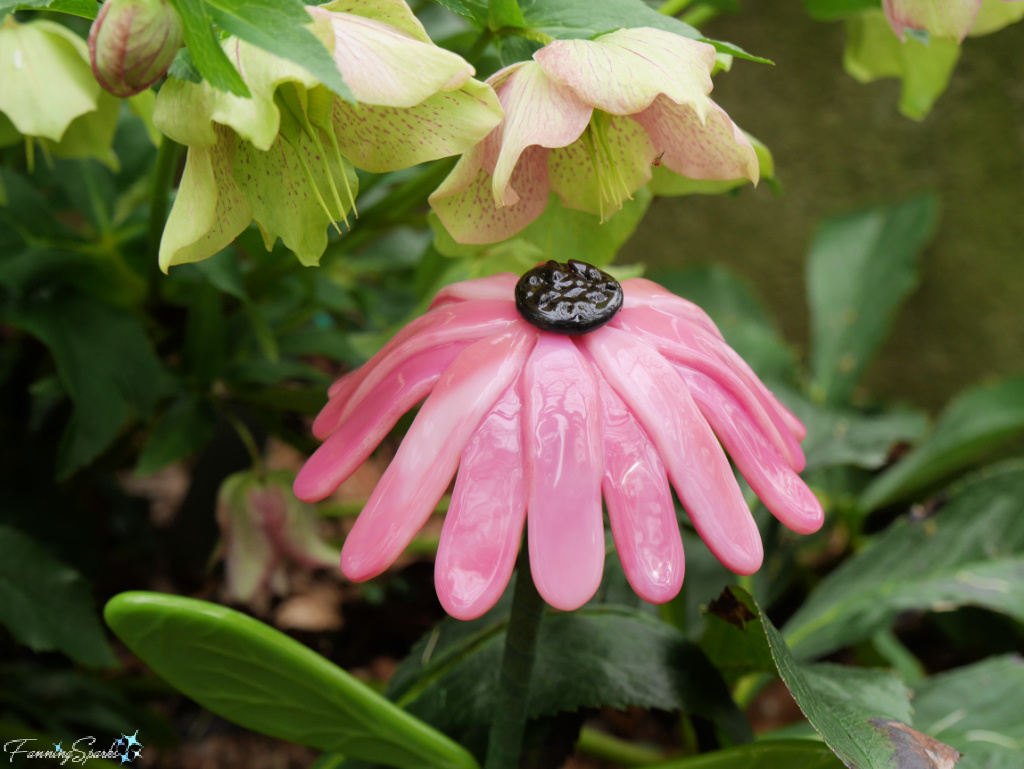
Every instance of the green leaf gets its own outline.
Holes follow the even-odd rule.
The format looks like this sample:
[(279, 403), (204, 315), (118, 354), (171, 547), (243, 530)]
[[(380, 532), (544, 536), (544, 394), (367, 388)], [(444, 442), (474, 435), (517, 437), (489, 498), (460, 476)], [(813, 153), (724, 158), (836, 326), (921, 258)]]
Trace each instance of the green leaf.
[(931, 195), (924, 195), (899, 204), (867, 209), (827, 220), (818, 228), (808, 260), (807, 275), (812, 337), (811, 362), (814, 394), (828, 404), (846, 403), (868, 363), (885, 337), (895, 313), (917, 283), (917, 262), (920, 251), (932, 234), (937, 216), (937, 199)]
[(842, 769), (843, 764), (825, 743), (808, 740), (767, 740), (649, 766), (645, 769)]
[(398, 708), (364, 684), (297, 641), (241, 613), (211, 603), (174, 596), (131, 591), (112, 598), (104, 611), (107, 623), (128, 647), (159, 675), (207, 709), (246, 728), (325, 751), (409, 769), (476, 769), (477, 763), (463, 748)]
[(1009, 440), (1024, 432), (1024, 376), (991, 386), (983, 386), (966, 391), (953, 400), (941, 414), (930, 437), (904, 458), (873, 481), (860, 499), (861, 509), (869, 511), (924, 491), (985, 459)]
[(917, 687), (913, 702), (916, 723), (929, 734), (961, 751), (964, 755), (957, 769), (1019, 769), (1024, 751), (1024, 721), (1021, 717), (1020, 697), (1024, 687), (1024, 660), (1014, 654), (988, 659), (926, 680)]
[(866, 10), (877, 9), (880, 4), (880, 0), (803, 0), (804, 6), (810, 16), (821, 21), (835, 21), (854, 15)]
[(331, 54), (324, 45), (305, 25), (313, 22), (300, 0), (203, 0), (209, 17), (225, 31), (277, 56), (294, 62), (307, 70), (341, 98), (354, 103), (354, 95), (345, 83)]
[(59, 650), (81, 664), (99, 667), (114, 667), (117, 663), (106, 641), (89, 586), (79, 573), (55, 558), (32, 538), (13, 528), (0, 525), (0, 619), (17, 641), (38, 652)]
[(155, 426), (144, 446), (134, 472), (139, 476), (152, 474), (201, 450), (212, 437), (217, 423), (217, 417), (209, 403), (193, 394), (186, 394), (173, 402)]
[(433, 0), (439, 5), (457, 14), (470, 19), (476, 22), (478, 27), (482, 28), (486, 25), (488, 17), (488, 5), (487, 0)]
[(923, 41), (908, 33), (906, 42), (901, 42), (894, 34), (881, 10), (871, 10), (846, 19), (847, 42), (844, 51), (844, 66), (848, 74), (860, 82), (867, 83), (882, 78), (897, 78), (903, 81), (899, 105), (901, 113), (913, 119), (920, 120), (926, 117), (935, 101), (946, 88), (960, 54), (960, 47), (955, 40), (935, 38)]
[(902, 519), (874, 538), (872, 545), (828, 575), (784, 628), (795, 654), (802, 658), (814, 657), (850, 645), (888, 626), (905, 610), (947, 610), (965, 605), (985, 607), (1024, 620), (1024, 464), (1009, 463), (959, 488), (932, 517)]
[(46, 10), (78, 16), (91, 20), (96, 18), (100, 5), (94, 0), (0, 0), (0, 22), (7, 15), (16, 10)]
[[(590, 605), (571, 613), (549, 613), (542, 623), (532, 679), (528, 710), (530, 719), (585, 707), (608, 706), (621, 709), (632, 705), (698, 713), (714, 721), (736, 742), (750, 741), (749, 726), (733, 702), (720, 677), (701, 652), (677, 630), (637, 610), (610, 606)], [(485, 733), (493, 709), (507, 622), (507, 607), (504, 602), (479, 620), (464, 623), (448, 619), (418, 644), (393, 677), (387, 694), (408, 710), (468, 745), (476, 734)]]
[(218, 36), (213, 27), (211, 14), (203, 0), (169, 0), (182, 18), (185, 43), (188, 48), (191, 63), (214, 88), (244, 97), (251, 97), (249, 89), (222, 49)]

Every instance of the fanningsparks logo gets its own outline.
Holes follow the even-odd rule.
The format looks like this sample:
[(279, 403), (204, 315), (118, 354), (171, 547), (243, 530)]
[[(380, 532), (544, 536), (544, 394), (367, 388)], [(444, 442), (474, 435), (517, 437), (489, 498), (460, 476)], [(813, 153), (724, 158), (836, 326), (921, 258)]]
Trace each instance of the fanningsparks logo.
[(132, 735), (122, 735), (113, 741), (107, 751), (94, 750), (95, 738), (91, 736), (80, 738), (66, 748), (63, 743), (54, 743), (51, 749), (41, 748), (35, 743), (41, 742), (33, 738), (25, 738), (8, 741), (4, 746), (4, 753), (9, 756), (9, 762), (14, 764), (15, 756), (21, 755), (25, 759), (44, 759), (58, 762), (62, 766), (69, 764), (83, 764), (91, 759), (119, 760), (120, 764), (132, 765), (141, 755), (144, 747), (138, 739), (138, 730)]

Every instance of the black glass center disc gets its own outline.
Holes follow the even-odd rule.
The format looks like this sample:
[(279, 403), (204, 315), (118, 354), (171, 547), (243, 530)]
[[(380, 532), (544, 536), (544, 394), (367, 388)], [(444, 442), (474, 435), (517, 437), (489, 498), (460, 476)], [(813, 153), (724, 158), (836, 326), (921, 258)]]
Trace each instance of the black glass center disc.
[(523, 319), (541, 330), (564, 335), (577, 335), (596, 330), (611, 320), (623, 305), (623, 292), (620, 284), (612, 276), (585, 262), (570, 260), (565, 265), (552, 260), (525, 273), (517, 283), (515, 291), (516, 308)]

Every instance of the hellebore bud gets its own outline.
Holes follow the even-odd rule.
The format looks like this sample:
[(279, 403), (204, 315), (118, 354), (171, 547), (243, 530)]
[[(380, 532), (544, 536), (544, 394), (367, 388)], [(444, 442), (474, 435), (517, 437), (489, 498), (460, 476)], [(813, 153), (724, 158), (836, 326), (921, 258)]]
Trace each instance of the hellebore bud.
[(148, 88), (166, 73), (183, 42), (183, 22), (175, 10), (166, 0), (106, 0), (91, 28), (88, 42), (91, 65), (96, 79), (105, 90), (122, 98), (134, 95)]

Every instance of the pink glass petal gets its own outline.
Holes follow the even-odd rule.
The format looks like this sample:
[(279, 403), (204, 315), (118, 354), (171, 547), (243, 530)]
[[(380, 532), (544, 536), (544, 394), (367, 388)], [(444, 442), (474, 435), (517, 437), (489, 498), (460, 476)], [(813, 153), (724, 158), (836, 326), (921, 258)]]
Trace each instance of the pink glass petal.
[[(807, 430), (803, 423), (787, 408), (774, 395), (763, 383), (742, 357), (731, 348), (726, 347), (724, 352), (737, 370), (744, 374), (747, 380), (759, 395), (763, 401), (774, 406), (774, 413), (770, 408), (768, 412), (776, 414), (786, 428), (793, 434), (797, 441), (802, 441), (806, 436)], [(797, 472), (802, 472), (805, 463), (801, 462), (797, 465), (793, 465), (793, 469)]]
[(800, 534), (813, 533), (821, 527), (824, 517), (822, 506), (815, 496), (795, 472), (785, 463), (768, 443), (760, 430), (750, 419), (746, 412), (729, 393), (706, 376), (690, 372), (682, 375), (701, 411), (732, 458), (740, 472), (763, 503), (785, 526)]
[(527, 491), (529, 552), (532, 572), (538, 591), (548, 604), (562, 610), (575, 610), (592, 597), (600, 584), (605, 550), (600, 487), (603, 472), (600, 433), (600, 408), (593, 371), (570, 338), (543, 333), (523, 372), (524, 424), (524, 449)]
[(669, 363), (650, 345), (619, 329), (607, 326), (582, 338), (600, 371), (633, 413), (658, 450), (667, 468), (669, 477), (699, 534), (718, 559), (729, 569), (740, 574), (750, 574), (760, 567), (763, 555), (759, 533), (736, 482), (725, 454), (682, 380)]
[(471, 342), (490, 336), (513, 324), (523, 324), (512, 303), (497, 305), (493, 302), (475, 301), (440, 309), (425, 315), (431, 321), (419, 325), (417, 333), (407, 336), (397, 345), (388, 345), (364, 366), (365, 372), (329, 402), (314, 421), (313, 434), (321, 438), (331, 434), (340, 424), (359, 408), (363, 402), (383, 381), (402, 371), (406, 361), (417, 354), (446, 345)]
[(641, 598), (652, 603), (665, 603), (679, 592), (684, 577), (684, 554), (673, 503), (664, 466), (654, 447), (625, 405), (605, 380), (598, 378), (602, 407), (602, 431), (605, 471), (602, 487), (617, 551), (630, 585)]
[(721, 332), (707, 314), (697, 305), (670, 292), (658, 284), (643, 278), (634, 278), (623, 281), (624, 301), (623, 308), (650, 307), (676, 315), (703, 328), (721, 338)]
[(674, 363), (707, 375), (724, 387), (747, 411), (782, 457), (792, 466), (802, 468), (805, 463), (804, 455), (796, 439), (785, 424), (775, 401), (766, 399), (750, 379), (757, 379), (745, 366), (741, 368), (734, 365), (734, 359), (724, 354), (727, 346), (721, 339), (676, 316), (651, 307), (639, 307), (621, 311), (611, 322), (614, 326), (649, 341), (661, 354)]
[(477, 429), (463, 451), (450, 506), (446, 516), (435, 563), (435, 583), (438, 596), (446, 612), (457, 619), (468, 620), (479, 617), (496, 603), (507, 585), (515, 564), (526, 515), (526, 505), (520, 412), (522, 406), (517, 385), (513, 383)]
[(404, 413), (429, 394), (444, 371), (471, 342), (467, 341), (460, 344), (449, 344), (414, 355), (404, 362), (401, 370), (384, 380), (361, 400), (360, 407), (345, 419), (338, 422), (325, 441), (307, 461), (298, 474), (294, 484), (295, 495), (303, 501), (314, 502), (325, 498), (335, 491), (371, 454)]
[(455, 473), (462, 450), (483, 418), (521, 370), (536, 338), (535, 334), (518, 327), (474, 343), (464, 350), (448, 368), (418, 414), (392, 462), (378, 484), (344, 544), (341, 561), (343, 574), (356, 581), (368, 579), (384, 571), (400, 554), (429, 517)]
[(520, 277), (512, 273), (501, 273), (472, 280), (458, 282), (444, 287), (436, 294), (428, 309), (433, 310), (446, 305), (472, 300), (506, 301), (514, 303), (514, 289)]

